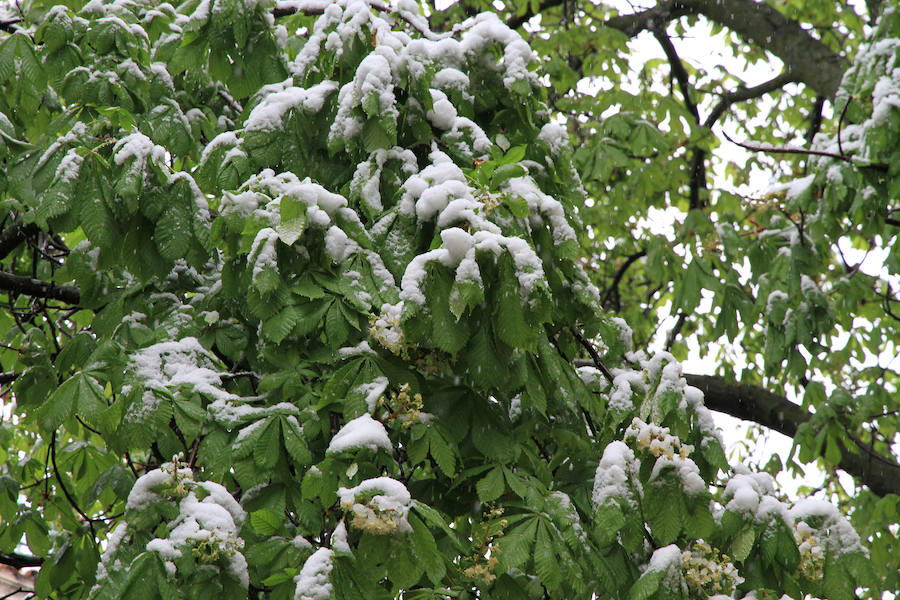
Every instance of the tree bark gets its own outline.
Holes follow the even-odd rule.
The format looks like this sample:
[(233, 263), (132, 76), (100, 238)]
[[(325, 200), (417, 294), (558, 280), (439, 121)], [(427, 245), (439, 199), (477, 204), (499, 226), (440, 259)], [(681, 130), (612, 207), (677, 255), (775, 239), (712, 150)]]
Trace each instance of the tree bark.
[[(807, 422), (813, 415), (784, 397), (757, 386), (730, 382), (719, 376), (685, 374), (688, 384), (703, 391), (705, 404), (709, 409), (756, 423), (794, 438), (800, 425)], [(889, 493), (900, 495), (900, 466), (892, 458), (857, 452), (852, 449), (842, 448), (840, 461), (837, 467), (856, 477), (876, 494), (883, 496)]]
[(80, 291), (78, 287), (67, 285), (57, 285), (53, 283), (28, 277), (15, 275), (0, 271), (0, 290), (36, 297), (57, 300), (76, 306), (80, 301)]
[(847, 65), (843, 57), (829, 49), (826, 45), (802, 28), (798, 22), (789, 19), (767, 4), (750, 0), (668, 0), (647, 11), (614, 17), (606, 21), (606, 26), (620, 30), (630, 37), (659, 25), (660, 21), (666, 22), (688, 15), (702, 15), (711, 21), (727, 27), (748, 41), (770, 52), (783, 61), (786, 70), (796, 78), (821, 94), (832, 98), (838, 88)]
[(44, 557), (26, 555), (17, 553), (0, 553), (0, 564), (4, 564), (12, 567), (16, 569), (20, 569), (28, 567), (38, 567), (42, 565), (44, 561)]

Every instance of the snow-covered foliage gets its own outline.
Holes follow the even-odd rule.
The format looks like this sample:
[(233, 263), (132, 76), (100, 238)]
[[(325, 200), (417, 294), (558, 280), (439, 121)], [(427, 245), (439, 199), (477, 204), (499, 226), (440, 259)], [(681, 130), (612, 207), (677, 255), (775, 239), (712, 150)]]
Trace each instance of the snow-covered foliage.
[[(844, 519), (821, 504), (781, 504), (765, 477), (732, 471), (699, 390), (688, 386), (672, 354), (635, 351), (627, 323), (605, 316), (579, 256), (579, 211), (584, 199), (564, 127), (551, 123), (536, 59), (524, 39), (490, 14), (475, 16), (447, 35), (430, 32), (415, 2), (194, 0), (179, 4), (93, 1), (82, 7), (52, 9), (32, 39), (12, 35), (25, 54), (41, 51), (57, 135), (29, 159), (35, 175), (10, 185), (15, 202), (36, 226), (80, 241), (55, 279), (77, 284), (82, 311), (64, 317), (75, 332), (47, 353), (59, 358), (59, 379), (43, 380), (50, 368), (37, 357), (21, 393), (24, 418), (33, 419), (57, 472), (56, 439), (79, 440), (60, 452), (79, 456), (83, 443), (102, 458), (59, 460), (69, 472), (89, 471), (73, 490), (88, 512), (67, 516), (40, 583), (61, 597), (120, 598), (446, 598), (702, 598), (704, 594), (783, 590), (797, 597), (832, 581), (860, 584), (866, 575), (865, 553)], [(98, 568), (65, 569), (67, 548), (90, 538), (91, 559), (95, 535), (107, 540)], [(812, 279), (802, 287), (811, 305), (823, 301)], [(594, 367), (573, 368), (589, 345)], [(54, 473), (71, 504), (66, 476)]]

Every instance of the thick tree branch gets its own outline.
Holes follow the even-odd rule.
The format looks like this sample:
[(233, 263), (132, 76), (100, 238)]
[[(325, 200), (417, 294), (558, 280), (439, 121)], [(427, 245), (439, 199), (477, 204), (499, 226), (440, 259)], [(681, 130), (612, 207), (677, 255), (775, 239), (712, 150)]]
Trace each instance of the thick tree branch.
[(77, 287), (68, 285), (57, 285), (53, 283), (24, 276), (20, 276), (0, 271), (0, 290), (35, 297), (57, 300), (75, 305), (80, 302), (80, 292)]
[(686, 15), (696, 15), (701, 14), (711, 21), (727, 27), (745, 39), (770, 52), (783, 61), (786, 69), (794, 74), (797, 80), (826, 96), (833, 97), (839, 85), (846, 67), (845, 60), (801, 27), (799, 23), (789, 19), (767, 4), (750, 0), (668, 0), (646, 11), (614, 17), (606, 21), (605, 26), (620, 30), (630, 37)]
[(787, 70), (795, 74), (798, 80), (826, 96), (833, 97), (838, 88), (847, 65), (842, 57), (829, 49), (824, 43), (813, 37), (796, 22), (784, 16), (768, 4), (751, 0), (677, 0), (677, 4), (702, 14), (710, 20), (727, 27), (745, 39), (770, 52), (782, 60)]
[[(800, 426), (810, 420), (812, 414), (786, 398), (757, 386), (730, 382), (719, 376), (685, 374), (687, 383), (703, 391), (705, 404), (709, 409), (754, 422), (793, 438)], [(856, 453), (842, 447), (840, 462), (837, 467), (856, 477), (878, 495), (900, 494), (900, 465), (891, 458), (879, 455)]]
[(34, 223), (26, 224), (17, 223), (5, 229), (0, 235), (0, 260), (5, 258), (17, 247), (29, 237), (38, 233), (38, 228)]
[(0, 564), (7, 565), (16, 569), (20, 569), (30, 567), (38, 567), (42, 565), (44, 561), (44, 557), (26, 555), (17, 553), (0, 553)]
[(541, 13), (548, 9), (563, 5), (566, 0), (548, 0), (538, 4), (536, 10), (532, 10), (533, 4), (529, 4), (529, 8), (521, 15), (518, 15), (506, 21), (507, 25), (512, 29), (517, 29), (523, 25), (536, 15)]
[(605, 22), (605, 26), (621, 31), (629, 37), (635, 37), (640, 33), (654, 26), (667, 23), (687, 15), (698, 14), (697, 10), (681, 2), (672, 1), (660, 2), (653, 8), (637, 13), (616, 16), (609, 19)]

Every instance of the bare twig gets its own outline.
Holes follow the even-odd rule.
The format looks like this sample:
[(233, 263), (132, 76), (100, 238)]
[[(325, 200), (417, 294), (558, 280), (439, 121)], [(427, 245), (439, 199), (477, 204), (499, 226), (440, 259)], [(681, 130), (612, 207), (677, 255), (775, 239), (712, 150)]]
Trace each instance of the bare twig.
[(63, 482), (60, 471), (57, 464), (56, 457), (56, 440), (57, 434), (55, 431), (52, 435), (50, 445), (50, 456), (51, 462), (55, 476), (64, 495), (69, 503), (76, 511), (88, 524), (92, 534), (95, 544), (96, 542), (96, 533), (94, 529), (94, 520), (85, 513), (79, 506), (74, 498), (70, 493)]
[(840, 156), (846, 156), (842, 146), (842, 127), (846, 113), (854, 97), (850, 96), (847, 101), (842, 110), (839, 118), (837, 132), (837, 140)]
[(723, 136), (732, 143), (739, 146), (752, 151), (779, 154), (795, 154), (806, 155), (823, 156), (837, 159), (852, 163), (853, 161), (851, 157), (839, 154), (828, 152), (811, 150), (792, 146), (782, 147), (776, 147), (764, 145), (744, 143), (736, 141), (723, 131)]
[(573, 329), (571, 331), (573, 335), (586, 350), (590, 356), (595, 367), (600, 371), (610, 384), (614, 382), (614, 377), (608, 368), (605, 366), (595, 348), (578, 332)]

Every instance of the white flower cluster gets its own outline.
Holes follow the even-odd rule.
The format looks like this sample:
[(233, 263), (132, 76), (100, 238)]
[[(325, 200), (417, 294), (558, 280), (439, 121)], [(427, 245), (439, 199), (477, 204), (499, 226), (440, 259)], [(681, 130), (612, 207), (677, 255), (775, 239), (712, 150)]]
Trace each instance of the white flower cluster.
[(381, 314), (374, 318), (371, 323), (369, 330), (370, 335), (380, 344), (394, 354), (398, 356), (403, 356), (407, 349), (400, 323), (401, 314), (403, 302), (395, 304), (383, 304), (381, 308)]
[(682, 561), (686, 581), (694, 596), (700, 598), (706, 598), (710, 595), (719, 593), (730, 594), (743, 580), (734, 565), (729, 561), (728, 557), (715, 550), (702, 540), (698, 540), (687, 550), (682, 553)]
[(816, 580), (823, 577), (825, 556), (824, 548), (817, 538), (816, 533), (805, 521), (796, 521), (793, 527), (793, 534), (799, 550), (801, 559), (798, 569), (803, 576), (811, 580)]
[(400, 482), (387, 477), (379, 477), (364, 481), (359, 485), (350, 489), (341, 487), (338, 491), (342, 510), (352, 514), (351, 526), (355, 528), (373, 535), (385, 535), (397, 532), (406, 533), (413, 531), (407, 519), (411, 497), (406, 487)]
[(200, 564), (211, 564), (224, 561), (227, 571), (246, 588), (249, 582), (246, 560), (240, 552), (245, 543), (238, 533), (246, 518), (246, 514), (239, 504), (222, 485), (209, 481), (195, 481), (190, 468), (179, 468), (177, 463), (165, 463), (159, 469), (151, 471), (139, 478), (134, 485), (127, 501), (127, 510), (131, 511), (144, 509), (158, 502), (179, 502), (179, 515), (166, 525), (167, 535), (155, 538), (145, 545), (148, 551), (157, 552), (164, 561), (167, 570), (172, 576), (176, 574), (175, 560), (181, 557), (183, 551), (188, 550)]
[(673, 459), (677, 455), (684, 460), (694, 449), (693, 445), (683, 444), (677, 436), (671, 435), (667, 427), (662, 427), (652, 423), (648, 424), (636, 417), (625, 431), (625, 440), (634, 439), (639, 449), (648, 449), (655, 457), (664, 456), (669, 459)]

